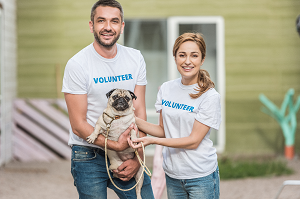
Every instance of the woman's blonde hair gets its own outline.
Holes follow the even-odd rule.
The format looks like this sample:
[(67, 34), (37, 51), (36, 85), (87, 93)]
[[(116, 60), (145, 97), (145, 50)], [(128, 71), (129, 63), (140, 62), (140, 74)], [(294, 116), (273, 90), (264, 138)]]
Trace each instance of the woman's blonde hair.
[[(179, 48), (184, 42), (191, 41), (195, 42), (198, 46), (200, 50), (202, 56), (202, 60), (205, 58), (206, 54), (206, 45), (202, 35), (199, 33), (184, 33), (177, 38), (173, 47), (173, 56), (176, 57), (177, 52)], [(214, 88), (215, 86), (214, 82), (210, 79), (210, 75), (209, 74), (206, 70), (202, 69), (200, 69), (198, 73), (198, 78), (197, 82), (199, 87), (194, 89), (198, 92), (195, 94), (190, 94), (191, 98), (197, 98), (201, 96), (204, 93), (211, 88)]]

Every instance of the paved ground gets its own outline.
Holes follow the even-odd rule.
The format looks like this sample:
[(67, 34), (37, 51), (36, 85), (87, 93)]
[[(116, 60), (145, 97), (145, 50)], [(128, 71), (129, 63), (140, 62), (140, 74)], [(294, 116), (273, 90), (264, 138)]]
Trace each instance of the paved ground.
[[(0, 168), (0, 199), (73, 199), (78, 197), (75, 187), (73, 185), (73, 180), (70, 171), (70, 161), (57, 161), (59, 162), (45, 163), (28, 163), (12, 162), (4, 167)], [(288, 176), (273, 177), (265, 178), (251, 178), (240, 180), (221, 181), (221, 199), (271, 199), (275, 197), (284, 180), (300, 180), (300, 160), (296, 159), (296, 160), (289, 161), (288, 165), (296, 171), (295, 174)], [(280, 195), (280, 199), (300, 199), (300, 186), (286, 186)], [(117, 199), (116, 195), (113, 192), (109, 191), (108, 199)], [(166, 192), (164, 192), (162, 199), (166, 199), (167, 197)]]

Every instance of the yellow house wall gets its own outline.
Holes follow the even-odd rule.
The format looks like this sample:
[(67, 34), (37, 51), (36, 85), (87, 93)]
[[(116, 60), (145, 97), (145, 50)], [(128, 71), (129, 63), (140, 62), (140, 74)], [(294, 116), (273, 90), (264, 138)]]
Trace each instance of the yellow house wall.
[[(300, 0), (225, 0), (221, 1), (207, 0), (135, 0), (120, 0), (124, 10), (125, 18), (144, 18), (148, 19), (165, 18), (172, 16), (223, 16), (225, 23), (225, 56), (226, 78), (226, 146), (225, 153), (236, 154), (282, 154), (284, 145), (284, 139), (279, 125), (270, 117), (259, 111), (262, 105), (258, 99), (258, 94), (263, 93), (279, 106), (285, 94), (289, 88), (294, 88), (296, 96), (300, 95), (300, 38), (296, 32), (295, 23), (296, 18), (300, 13)], [(18, 14), (18, 97), (39, 98), (52, 98), (63, 97), (57, 92), (60, 84), (56, 77), (61, 77), (65, 65), (69, 58), (93, 41), (93, 36), (89, 31), (88, 24), (91, 6), (96, 1), (86, 0), (38, 0), (17, 0)], [(300, 126), (298, 125), (296, 136), (296, 153), (300, 154)], [(300, 118), (300, 110), (297, 117)]]

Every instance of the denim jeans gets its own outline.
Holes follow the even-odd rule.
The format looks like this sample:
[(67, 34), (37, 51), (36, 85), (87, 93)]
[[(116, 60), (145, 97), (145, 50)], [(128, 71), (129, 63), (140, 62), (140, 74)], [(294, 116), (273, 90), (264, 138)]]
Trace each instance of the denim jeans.
[(219, 169), (217, 168), (213, 173), (207, 176), (193, 179), (188, 179), (186, 180), (170, 178), (170, 177), (166, 175), (166, 181), (168, 198), (173, 199), (219, 199), (220, 192), (219, 191)]
[[(136, 193), (135, 189), (128, 191), (121, 191), (114, 187), (114, 186), (111, 182), (107, 173), (105, 159), (105, 154), (103, 150), (96, 148), (74, 145), (72, 148), (71, 171), (74, 180), (74, 184), (76, 187), (79, 195), (79, 199), (107, 199), (107, 187), (113, 189), (120, 199), (136, 198)], [(143, 199), (154, 199), (150, 179), (148, 175), (144, 173), (144, 179), (143, 186), (141, 191), (141, 195)], [(115, 184), (119, 187), (123, 189), (128, 189), (135, 185), (136, 182), (134, 178), (126, 182), (123, 181), (117, 178), (112, 177)], [(111, 176), (113, 176), (111, 171)]]

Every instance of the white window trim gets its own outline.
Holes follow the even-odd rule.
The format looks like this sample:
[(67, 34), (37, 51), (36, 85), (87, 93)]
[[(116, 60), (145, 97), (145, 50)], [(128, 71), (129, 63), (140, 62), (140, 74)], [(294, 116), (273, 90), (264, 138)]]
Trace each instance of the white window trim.
[(223, 17), (219, 16), (196, 16), (192, 17), (178, 16), (176, 17), (172, 17), (168, 18), (167, 22), (168, 28), (167, 33), (168, 31), (168, 45), (167, 49), (168, 53), (168, 79), (170, 80), (178, 78), (179, 74), (172, 54), (174, 42), (179, 35), (179, 24), (200, 24), (198, 23), (205, 24), (216, 24), (217, 44), (217, 75), (217, 80), (218, 78), (217, 85), (218, 91), (221, 96), (221, 114), (222, 120), (220, 128), (218, 132), (217, 140), (219, 144), (215, 145), (217, 152), (222, 153), (225, 148), (225, 134), (226, 136), (225, 127), (225, 62), (224, 29), (224, 21)]

